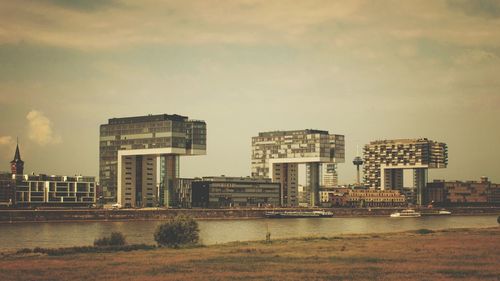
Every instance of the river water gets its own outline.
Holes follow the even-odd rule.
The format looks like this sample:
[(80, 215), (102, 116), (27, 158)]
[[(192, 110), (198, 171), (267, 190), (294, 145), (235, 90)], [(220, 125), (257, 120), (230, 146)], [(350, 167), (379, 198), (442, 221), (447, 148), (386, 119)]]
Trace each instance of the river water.
[[(461, 228), (474, 228), (498, 226), (496, 215), (488, 215), (484, 216), (437, 216), (413, 218), (365, 217), (333, 218), (260, 219), (222, 220), (203, 220), (199, 221), (201, 241), (206, 245), (236, 241), (264, 240), (268, 229), (271, 234), (271, 239), (310, 236), (332, 236), (342, 234), (395, 232), (425, 228), (430, 229)], [(22, 248), (47, 247), (62, 247), (92, 245), (95, 238), (107, 235), (114, 231), (122, 232), (129, 243), (141, 243), (154, 244), (153, 233), (161, 221), (141, 221), (111, 222), (101, 221), (99, 222), (56, 222), (0, 224), (0, 251)]]

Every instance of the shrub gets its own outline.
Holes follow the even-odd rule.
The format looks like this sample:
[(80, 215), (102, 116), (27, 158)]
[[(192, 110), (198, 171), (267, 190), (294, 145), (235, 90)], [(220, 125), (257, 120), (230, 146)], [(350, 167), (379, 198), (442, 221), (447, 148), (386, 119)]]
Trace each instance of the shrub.
[(28, 248), (24, 248), (17, 250), (16, 253), (19, 254), (25, 254), (32, 253), (32, 250)]
[(154, 238), (157, 243), (161, 246), (174, 247), (176, 248), (181, 245), (190, 244), (194, 244), (198, 242), (199, 238), (199, 229), (198, 224), (192, 217), (184, 216), (177, 216), (169, 221), (163, 224), (158, 227), (154, 234)]
[(126, 244), (125, 236), (122, 233), (118, 232), (112, 232), (110, 236), (111, 237), (104, 237), (94, 240), (94, 246), (98, 247), (115, 246), (122, 246)]
[(434, 231), (433, 230), (425, 229), (419, 229), (415, 231), (417, 234), (427, 234), (434, 233)]

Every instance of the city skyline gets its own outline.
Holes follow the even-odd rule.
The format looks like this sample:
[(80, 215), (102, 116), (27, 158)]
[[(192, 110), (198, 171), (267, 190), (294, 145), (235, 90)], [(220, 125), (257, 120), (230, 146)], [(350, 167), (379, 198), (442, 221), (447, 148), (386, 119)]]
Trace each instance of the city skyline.
[(500, 182), (498, 141), (500, 133), (496, 128), (500, 122), (500, 96), (497, 75), (500, 71), (500, 4), (494, 1), (423, 1), (408, 3), (384, 1), (351, 1), (347, 3), (328, 1), (309, 1), (301, 3), (234, 1), (212, 5), (206, 2), (143, 2), (139, 5), (128, 1), (48, 1), (9, 1), (0, 3), (2, 27), (0, 34), (0, 119), (0, 170), (8, 171), (18, 135), (26, 173), (99, 175), (99, 125), (110, 118), (169, 113), (205, 120), (208, 124), (207, 155), (196, 159), (182, 159), (183, 177), (228, 175), (245, 176), (251, 174), (251, 137), (261, 131), (323, 129), (346, 136), (346, 163), (338, 165), (339, 183), (354, 183), (357, 169), (351, 163), (357, 148), (375, 140), (426, 137), (449, 144), (449, 164), (447, 168), (430, 172), (429, 179), (474, 180), (484, 175), (494, 182)]

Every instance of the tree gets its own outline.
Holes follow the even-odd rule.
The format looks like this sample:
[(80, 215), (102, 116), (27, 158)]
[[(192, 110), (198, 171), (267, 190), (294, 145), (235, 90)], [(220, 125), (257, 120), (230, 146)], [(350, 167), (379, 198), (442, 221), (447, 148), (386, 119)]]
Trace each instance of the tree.
[(169, 221), (163, 224), (158, 227), (154, 234), (154, 238), (157, 243), (161, 246), (172, 247), (176, 248), (181, 245), (190, 244), (196, 244), (199, 239), (199, 229), (198, 224), (192, 217), (180, 215), (175, 217)]

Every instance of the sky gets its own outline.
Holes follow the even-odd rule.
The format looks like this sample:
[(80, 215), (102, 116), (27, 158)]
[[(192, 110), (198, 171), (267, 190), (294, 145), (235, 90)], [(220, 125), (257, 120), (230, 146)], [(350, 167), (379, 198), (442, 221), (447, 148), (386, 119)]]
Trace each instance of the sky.
[(352, 0), (348, 1), (313, 0), (303, 1), (241, 0), (222, 1), (46, 0), (0, 1), (0, 170), (8, 171), (18, 137), (26, 173), (98, 175), (99, 127), (110, 118), (165, 113), (183, 115), (207, 121), (208, 140), (207, 155), (181, 158), (181, 177), (220, 175), (235, 176), (251, 175), (251, 137), (263, 131), (315, 128), (346, 136), (346, 161), (338, 167), (340, 183), (355, 182), (355, 167), (352, 163), (357, 147), (381, 139), (424, 137), (449, 144), (449, 168), (429, 171), (430, 179), (475, 180), (488, 175), (493, 182), (500, 181), (500, 1), (479, 0), (381, 1)]

